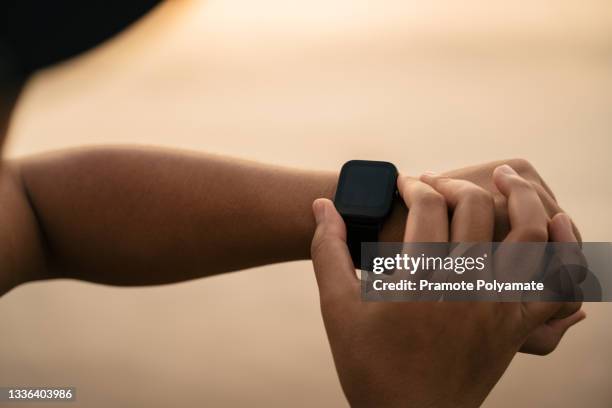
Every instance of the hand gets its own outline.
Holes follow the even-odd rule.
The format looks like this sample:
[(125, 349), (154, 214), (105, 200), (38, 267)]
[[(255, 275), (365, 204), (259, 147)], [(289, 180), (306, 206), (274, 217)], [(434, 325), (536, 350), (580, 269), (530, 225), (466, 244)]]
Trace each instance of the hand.
[[(434, 303), (412, 302), (360, 302), (360, 287), (346, 244), (346, 233), (343, 221), (329, 200), (319, 199), (313, 205), (317, 226), (311, 250), (319, 290), (323, 318), (342, 387), (351, 405), (384, 407), (397, 406), (477, 406), (482, 402), (503, 373), (515, 354), (535, 330), (554, 316), (574, 316), (581, 305), (566, 303), (548, 303), (444, 302)], [(404, 234), (404, 242), (492, 241), (494, 210), (491, 197), (485, 190), (470, 182), (457, 180), (440, 183), (437, 190), (427, 183), (409, 178), (401, 178), (398, 183), (402, 196), (410, 208)], [(497, 170), (495, 174), (495, 185), (508, 200), (508, 211), (512, 227), (508, 239), (520, 241), (548, 240), (548, 228), (556, 239), (576, 240), (564, 214), (549, 221), (545, 209), (530, 183), (518, 175)], [(447, 204), (454, 210), (450, 229)]]
[[(544, 222), (553, 211), (560, 211), (553, 199), (548, 199), (548, 207), (542, 197), (550, 197), (536, 182), (527, 180), (521, 176), (509, 165), (502, 165), (491, 171), (490, 181), (486, 182), (480, 175), (489, 165), (477, 166), (479, 175), (475, 176), (471, 169), (463, 174), (478, 180), (482, 184), (490, 189), (495, 189), (502, 198), (492, 198), (492, 194), (481, 187), (445, 176), (423, 175), (420, 179), (445, 197), (450, 208), (457, 213), (453, 215), (453, 235), (450, 240), (454, 242), (476, 242), (489, 240), (492, 227), (492, 217), (494, 217), (496, 231), (499, 221), (500, 213), (508, 214), (511, 208), (508, 204), (511, 189), (525, 189), (520, 198), (511, 203), (531, 210), (522, 223), (526, 231), (517, 231), (518, 225), (509, 230), (504, 241), (516, 241), (517, 232), (525, 238), (518, 241), (541, 241), (576, 242), (575, 228), (569, 217), (562, 212), (552, 216), (547, 228)], [(520, 351), (528, 354), (545, 355), (553, 352), (568, 329), (586, 317), (579, 304), (573, 304), (568, 308), (562, 308), (547, 321), (537, 326), (521, 346)], [(529, 222), (530, 219), (541, 219), (540, 226)], [(518, 220), (513, 221), (511, 213), (506, 221), (510, 225)], [(473, 216), (468, 215), (466, 207), (472, 208)], [(531, 203), (520, 201), (530, 197)], [(503, 203), (504, 209), (500, 212), (499, 203)], [(491, 209), (491, 201), (496, 209)]]
[[(511, 159), (486, 163), (449, 171), (440, 174), (446, 177), (470, 181), (492, 194), (494, 202), (495, 218), (494, 241), (498, 242), (503, 241), (510, 229), (507, 207), (506, 198), (499, 190), (493, 181), (493, 172), (496, 167), (506, 164), (513, 168), (522, 178), (529, 182), (540, 198), (549, 218), (563, 211), (557, 202), (554, 194), (532, 165), (525, 159)], [(402, 229), (406, 216), (406, 207), (402, 204), (398, 204), (394, 208), (389, 220), (385, 225), (381, 233), (382, 241), (396, 241), (403, 233)], [(574, 234), (580, 242), (582, 238), (577, 228), (572, 223)]]
[[(469, 181), (481, 187), (493, 195), (495, 207), (495, 226), (494, 241), (502, 241), (508, 233), (510, 228), (506, 198), (498, 189), (493, 181), (493, 171), (499, 166), (506, 164), (516, 171), (521, 177), (529, 183), (536, 192), (541, 200), (545, 210), (549, 218), (563, 211), (556, 201), (555, 195), (531, 163), (523, 159), (511, 159), (486, 163), (460, 169), (445, 172), (441, 175), (451, 178), (461, 179)], [(574, 234), (580, 242), (582, 238), (577, 228), (572, 224)]]

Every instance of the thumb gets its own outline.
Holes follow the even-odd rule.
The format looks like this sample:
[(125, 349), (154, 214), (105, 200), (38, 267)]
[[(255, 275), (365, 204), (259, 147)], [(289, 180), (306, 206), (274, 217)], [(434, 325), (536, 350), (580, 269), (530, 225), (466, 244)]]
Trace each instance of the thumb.
[[(538, 324), (546, 322), (550, 319), (556, 319), (555, 329), (563, 334), (571, 325), (573, 325), (582, 319), (575, 321), (569, 318), (565, 320), (563, 318), (574, 316), (582, 316), (582, 314), (576, 314), (581, 308), (582, 302), (567, 302), (527, 302), (523, 304), (525, 308), (536, 320)], [(565, 213), (559, 213), (553, 217), (549, 224), (550, 236), (553, 242), (559, 242), (574, 243), (578, 246), (577, 240), (573, 231), (573, 225), (570, 218)], [(565, 326), (568, 322), (573, 324)]]
[(327, 199), (318, 199), (313, 202), (313, 211), (317, 225), (311, 247), (311, 255), (315, 273), (321, 297), (341, 295), (349, 291), (358, 289), (359, 284), (346, 242), (346, 228), (342, 218), (331, 201)]
[(552, 319), (538, 326), (530, 335), (521, 347), (521, 352), (538, 355), (546, 355), (554, 351), (568, 329), (586, 318), (586, 314), (582, 309), (563, 319)]

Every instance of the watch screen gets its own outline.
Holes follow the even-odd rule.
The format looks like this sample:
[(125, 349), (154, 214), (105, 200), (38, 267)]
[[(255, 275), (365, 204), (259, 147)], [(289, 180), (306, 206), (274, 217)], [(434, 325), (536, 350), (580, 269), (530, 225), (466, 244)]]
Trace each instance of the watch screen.
[(345, 176), (352, 181), (344, 190), (343, 199), (345, 203), (350, 206), (354, 206), (373, 207), (382, 205), (385, 200), (385, 195), (387, 188), (387, 183), (383, 182), (389, 175), (388, 170), (380, 167), (370, 168), (364, 165), (358, 165), (347, 168)]
[(397, 172), (396, 168), (390, 163), (384, 162), (354, 160), (346, 163), (342, 169), (335, 198), (335, 204), (341, 214), (346, 215), (368, 218), (384, 217), (390, 209), (395, 191)]

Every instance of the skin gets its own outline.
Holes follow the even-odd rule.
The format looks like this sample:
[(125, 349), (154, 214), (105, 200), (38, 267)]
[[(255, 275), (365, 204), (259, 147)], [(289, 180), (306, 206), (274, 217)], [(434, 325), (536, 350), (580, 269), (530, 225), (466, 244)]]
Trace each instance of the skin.
[[(192, 152), (138, 147), (101, 147), (69, 150), (1, 162), (0, 167), (0, 267), (0, 295), (25, 282), (44, 279), (71, 278), (113, 285), (148, 285), (178, 282), (278, 262), (310, 258), (310, 242), (315, 230), (315, 222), (311, 213), (311, 203), (318, 197), (333, 198), (338, 173), (299, 170)], [(504, 196), (490, 180), (494, 168), (501, 163), (511, 163), (540, 196), (548, 218), (561, 211), (553, 196), (533, 167), (523, 159), (485, 164), (449, 172), (448, 176), (472, 181), (491, 193), (494, 198), (495, 238), (499, 240), (509, 232)], [(381, 241), (399, 241), (402, 237), (407, 212), (405, 204), (399, 199), (381, 233)], [(7, 124), (22, 82), (3, 92), (3, 128), (8, 128)], [(525, 351), (544, 354), (550, 350), (548, 337)]]
[[(361, 302), (360, 288), (346, 243), (346, 228), (332, 201), (320, 199), (312, 203), (317, 226), (311, 248), (314, 268), (319, 288), (322, 314), (341, 385), (350, 404), (355, 407), (475, 407), (481, 404), (509, 365), (513, 357), (531, 337), (544, 335), (543, 325), (566, 328), (556, 332), (555, 345), (568, 327), (584, 318), (580, 303), (510, 302)], [(495, 208), (493, 195), (470, 181), (427, 175), (419, 180), (407, 177), (399, 178), (398, 185), (401, 195), (411, 209), (405, 225), (404, 242), (488, 242), (493, 239)], [(505, 242), (559, 241), (577, 242), (569, 216), (560, 213), (550, 219), (535, 188), (508, 165), (496, 168), (491, 180), (506, 199), (510, 227)], [(454, 210), (449, 220), (448, 209)]]

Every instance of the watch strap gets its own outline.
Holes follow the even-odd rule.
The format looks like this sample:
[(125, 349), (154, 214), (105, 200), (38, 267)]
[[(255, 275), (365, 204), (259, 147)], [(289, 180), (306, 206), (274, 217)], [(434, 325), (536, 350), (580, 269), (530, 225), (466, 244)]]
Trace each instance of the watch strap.
[(367, 269), (367, 263), (362, 266), (362, 257), (361, 244), (365, 242), (378, 242), (378, 236), (381, 226), (377, 224), (361, 224), (348, 221), (345, 221), (347, 232), (347, 244), (355, 267), (359, 269)]

